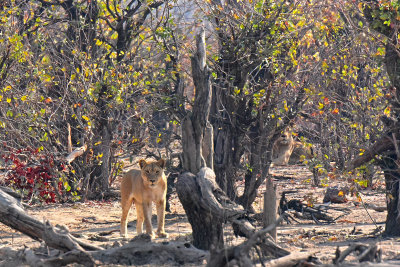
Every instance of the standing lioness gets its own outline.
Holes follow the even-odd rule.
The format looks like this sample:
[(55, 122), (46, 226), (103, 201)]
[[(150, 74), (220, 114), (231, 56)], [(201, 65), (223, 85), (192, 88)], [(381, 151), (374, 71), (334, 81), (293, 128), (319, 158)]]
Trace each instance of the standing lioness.
[(163, 170), (165, 166), (165, 160), (163, 159), (156, 161), (147, 162), (142, 159), (139, 163), (141, 170), (134, 169), (125, 174), (121, 183), (121, 199), (122, 213), (120, 231), (122, 237), (127, 237), (127, 216), (130, 208), (133, 202), (135, 203), (137, 215), (137, 234), (142, 234), (143, 220), (146, 228), (146, 233), (154, 237), (151, 221), (152, 211), (152, 202), (156, 202), (158, 227), (157, 230), (157, 235), (160, 237), (168, 237), (164, 229), (167, 183)]

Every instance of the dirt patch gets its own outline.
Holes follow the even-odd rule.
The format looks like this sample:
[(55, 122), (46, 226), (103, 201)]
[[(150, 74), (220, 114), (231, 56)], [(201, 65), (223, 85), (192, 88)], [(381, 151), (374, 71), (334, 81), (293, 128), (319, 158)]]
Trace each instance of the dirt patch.
[[(299, 220), (291, 224), (283, 223), (278, 229), (278, 244), (291, 252), (300, 251), (311, 252), (324, 263), (330, 263), (335, 255), (335, 251), (338, 246), (343, 250), (351, 243), (358, 242), (366, 244), (377, 243), (382, 249), (384, 261), (399, 259), (400, 243), (400, 238), (384, 238), (377, 233), (379, 228), (383, 229), (386, 216), (386, 212), (379, 212), (364, 207), (363, 203), (369, 203), (378, 206), (385, 206), (385, 197), (382, 181), (377, 180), (377, 185), (382, 184), (372, 189), (367, 189), (360, 191), (361, 200), (356, 196), (348, 196), (349, 202), (341, 204), (333, 204), (329, 207), (346, 208), (349, 212), (332, 224), (324, 224), (318, 225), (311, 220)], [(84, 203), (66, 204), (55, 204), (43, 206), (35, 206), (27, 208), (27, 213), (39, 219), (49, 220), (53, 225), (60, 224), (67, 226), (71, 233), (78, 237), (88, 240), (94, 244), (110, 248), (116, 242), (124, 242), (119, 235), (119, 223), (121, 210), (120, 201), (116, 199), (108, 202), (97, 202), (89, 201)], [(287, 199), (298, 199), (306, 203), (311, 200), (316, 204), (322, 203), (326, 187), (312, 187), (311, 182), (312, 174), (303, 166), (294, 166), (280, 167), (271, 168), (271, 173), (277, 186), (279, 197), (283, 191), (292, 190), (296, 192), (287, 195)], [(10, 249), (15, 252), (27, 247), (32, 249), (41, 247), (40, 243), (5, 226), (0, 224), (0, 262), (2, 266), (19, 265), (23, 263), (15, 260), (16, 253), (10, 253)], [(166, 216), (166, 231), (170, 236), (168, 240), (191, 241), (191, 228), (175, 192), (170, 199), (171, 211)], [(225, 239), (226, 245), (234, 245), (244, 240), (235, 237), (227, 225)], [(135, 211), (131, 210), (129, 217), (128, 232), (130, 238), (135, 236)], [(262, 208), (262, 196), (265, 189), (263, 184), (254, 205), (255, 210), (260, 212)], [(337, 180), (333, 182), (338, 185), (345, 185), (345, 181)], [(158, 237), (154, 242), (162, 242), (167, 240)], [(243, 189), (243, 182), (238, 182), (239, 189)], [(156, 216), (153, 215), (153, 225), (156, 225)], [(262, 228), (260, 222), (255, 222), (258, 228)]]

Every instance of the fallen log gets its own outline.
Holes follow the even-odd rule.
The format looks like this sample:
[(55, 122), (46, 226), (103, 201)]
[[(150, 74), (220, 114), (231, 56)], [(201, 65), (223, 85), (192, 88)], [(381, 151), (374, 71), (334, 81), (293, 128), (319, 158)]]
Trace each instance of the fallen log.
[(76, 238), (69, 234), (66, 228), (57, 226), (53, 227), (49, 222), (43, 223), (27, 214), (18, 200), (1, 190), (0, 191), (0, 222), (38, 241), (44, 241), (51, 247), (64, 251), (69, 251), (72, 249), (85, 250), (101, 250), (101, 248), (85, 242)]
[(35, 252), (28, 248), (24, 250), (23, 255), (25, 259), (29, 266), (48, 267), (52, 267), (65, 266), (69, 264), (76, 263), (83, 264), (81, 265), (91, 267), (96, 265), (95, 261), (91, 255), (85, 251), (81, 251), (75, 250), (64, 253), (57, 257), (53, 257), (48, 259), (46, 258), (36, 256)]
[(152, 243), (149, 235), (143, 234), (145, 235), (138, 236), (133, 239), (127, 244), (121, 247), (111, 248), (106, 250), (90, 252), (90, 255), (97, 261), (107, 264), (141, 265), (148, 264), (154, 265), (183, 264), (194, 264), (199, 265), (204, 264), (208, 257), (209, 253), (205, 251), (197, 249), (189, 243), (175, 242)]
[(129, 243), (123, 246), (112, 248), (105, 250), (102, 248), (85, 242), (72, 236), (65, 226), (52, 226), (49, 221), (43, 223), (26, 213), (19, 201), (1, 190), (0, 191), (0, 222), (36, 240), (45, 242), (47, 246), (65, 252), (56, 257), (38, 257), (31, 249), (26, 249), (23, 254), (27, 263), (32, 266), (63, 266), (72, 263), (78, 263), (87, 266), (94, 266), (98, 264), (125, 264), (129, 265), (136, 264), (163, 264), (167, 263), (182, 264), (190, 263), (197, 264), (203, 264), (209, 255), (208, 252), (195, 248), (188, 243), (174, 242), (152, 243), (148, 235), (136, 237)]
[[(18, 200), (19, 202), (22, 198), (22, 196), (21, 195), (10, 188), (5, 186), (0, 186), (0, 190), (2, 190), (6, 193), (10, 195), (14, 198)], [(21, 203), (22, 205), (24, 204), (22, 203)]]
[(336, 251), (336, 256), (334, 260), (333, 261), (334, 264), (341, 264), (345, 259), (345, 258), (353, 252), (357, 252), (358, 254), (357, 260), (360, 262), (380, 262), (382, 257), (382, 252), (380, 248), (375, 244), (371, 244), (370, 246), (359, 243), (354, 243), (356, 244), (351, 244), (347, 249), (342, 252), (341, 252), (338, 247)]
[(24, 250), (24, 257), (28, 264), (32, 266), (64, 266), (68, 264), (78, 263), (85, 266), (110, 265), (158, 265), (175, 265), (180, 264), (203, 265), (208, 257), (209, 253), (205, 251), (197, 249), (188, 243), (174, 242), (152, 243), (149, 235), (144, 234), (136, 237), (124, 246), (112, 248), (106, 250), (92, 251), (83, 251), (73, 250), (55, 257), (43, 258), (36, 255), (32, 250), (28, 249)]
[(265, 264), (266, 267), (278, 267), (297, 266), (304, 266), (298, 263), (303, 262), (307, 260), (311, 255), (311, 253), (307, 252), (295, 252), (283, 257), (276, 259), (270, 261), (266, 263)]

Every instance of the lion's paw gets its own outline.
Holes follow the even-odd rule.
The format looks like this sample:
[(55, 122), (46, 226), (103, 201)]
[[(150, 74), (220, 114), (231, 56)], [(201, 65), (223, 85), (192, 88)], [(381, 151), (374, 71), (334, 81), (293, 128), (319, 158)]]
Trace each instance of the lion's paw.
[(170, 235), (164, 232), (157, 232), (157, 236), (161, 238), (168, 238), (169, 236)]

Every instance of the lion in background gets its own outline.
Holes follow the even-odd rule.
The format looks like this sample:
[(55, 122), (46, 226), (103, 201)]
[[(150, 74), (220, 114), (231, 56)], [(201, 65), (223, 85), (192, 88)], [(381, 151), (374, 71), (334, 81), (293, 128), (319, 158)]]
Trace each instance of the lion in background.
[(122, 212), (120, 230), (121, 236), (125, 238), (127, 237), (127, 217), (131, 206), (134, 202), (136, 208), (137, 218), (136, 230), (138, 235), (142, 234), (143, 221), (147, 232), (154, 239), (154, 235), (151, 222), (152, 210), (152, 201), (156, 204), (158, 228), (156, 234), (160, 237), (168, 237), (164, 230), (165, 220), (166, 192), (167, 192), (167, 181), (164, 172), (166, 162), (163, 158), (157, 161), (147, 161), (143, 159), (139, 161), (140, 170), (136, 169), (131, 170), (124, 175), (121, 182), (121, 200)]
[(282, 132), (281, 136), (274, 142), (272, 152), (272, 162), (271, 166), (278, 165), (287, 165), (289, 161), (290, 156), (294, 148), (294, 140), (290, 129), (286, 129), (286, 130)]
[(281, 136), (275, 141), (273, 146), (272, 153), (272, 162), (271, 166), (281, 165), (294, 164), (303, 163), (304, 159), (308, 159), (312, 158), (313, 154), (311, 147), (307, 147), (301, 142), (294, 140), (290, 126), (289, 128), (282, 132)]

